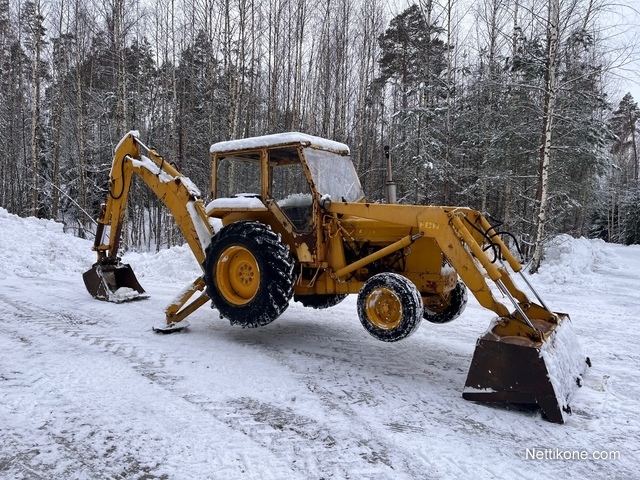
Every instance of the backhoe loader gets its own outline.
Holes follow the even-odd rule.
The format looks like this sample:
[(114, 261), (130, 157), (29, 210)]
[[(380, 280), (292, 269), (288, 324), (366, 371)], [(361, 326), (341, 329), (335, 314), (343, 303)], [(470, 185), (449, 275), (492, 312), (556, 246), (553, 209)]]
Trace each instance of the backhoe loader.
[[(423, 319), (436, 324), (451, 322), (465, 310), (468, 289), (482, 306), (497, 314), (485, 334), (478, 339), (462, 397), (471, 401), (538, 405), (548, 420), (562, 424), (569, 410), (568, 401), (588, 366), (567, 314), (550, 311), (523, 274), (523, 267), (486, 218), (478, 211), (460, 207), (380, 204), (367, 202), (349, 155), (347, 145), (295, 132), (216, 143), (210, 149), (212, 166), (211, 201), (205, 206), (199, 190), (156, 151), (143, 145), (137, 132), (129, 132), (116, 147), (110, 175), (108, 202), (101, 207), (94, 249), (99, 259), (84, 276), (87, 291), (97, 299), (119, 302), (146, 296), (130, 266), (122, 263), (118, 254), (126, 203), (133, 175), (138, 175), (168, 207), (203, 271), (166, 309), (166, 326), (159, 330), (172, 332), (187, 326), (185, 318), (207, 302), (234, 326), (255, 327), (270, 324), (284, 312), (292, 299), (307, 307), (320, 309), (336, 305), (349, 294), (357, 294), (358, 318), (369, 334), (385, 342), (400, 341), (415, 332)], [(512, 274), (518, 274), (537, 301), (532, 301), (515, 283)], [(508, 302), (509, 307), (496, 298), (496, 293)]]

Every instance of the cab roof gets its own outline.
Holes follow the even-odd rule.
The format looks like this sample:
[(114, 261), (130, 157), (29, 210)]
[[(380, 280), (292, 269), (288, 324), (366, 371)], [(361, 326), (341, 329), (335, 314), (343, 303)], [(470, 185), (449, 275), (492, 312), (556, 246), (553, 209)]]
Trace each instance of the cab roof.
[(333, 152), (343, 155), (349, 155), (350, 151), (348, 146), (342, 143), (298, 132), (287, 132), (282, 133), (221, 142), (211, 145), (210, 153), (217, 153), (280, 146), (291, 144), (299, 144)]

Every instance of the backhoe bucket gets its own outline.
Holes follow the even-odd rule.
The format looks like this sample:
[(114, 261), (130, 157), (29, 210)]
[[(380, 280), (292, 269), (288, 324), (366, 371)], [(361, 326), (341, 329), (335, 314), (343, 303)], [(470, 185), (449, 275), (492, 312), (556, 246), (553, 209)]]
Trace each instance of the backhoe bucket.
[(537, 338), (522, 333), (527, 329), (518, 318), (498, 318), (485, 334), (478, 339), (463, 394), (464, 399), (480, 402), (537, 405), (549, 421), (556, 423), (564, 423), (566, 416), (571, 410), (568, 403), (572, 394), (581, 384), (582, 377), (590, 361), (583, 354), (568, 315), (556, 313), (553, 319), (535, 319), (529, 312), (542, 311), (536, 304), (525, 307), (530, 309), (527, 315), (540, 334)]
[(129, 264), (105, 264), (95, 263), (92, 268), (83, 274), (83, 279), (88, 292), (96, 299), (119, 303), (137, 299), (147, 298), (148, 296), (138, 282)]

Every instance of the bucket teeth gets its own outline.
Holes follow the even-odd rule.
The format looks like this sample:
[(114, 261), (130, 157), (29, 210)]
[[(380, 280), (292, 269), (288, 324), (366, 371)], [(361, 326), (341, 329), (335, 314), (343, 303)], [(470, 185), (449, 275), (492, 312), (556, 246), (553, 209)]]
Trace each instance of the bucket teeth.
[(107, 264), (95, 263), (92, 268), (83, 274), (83, 279), (88, 292), (97, 299), (118, 303), (136, 299), (147, 298), (144, 290), (138, 282), (129, 264)]
[(464, 399), (479, 402), (538, 405), (549, 421), (556, 423), (564, 423), (566, 416), (570, 412), (569, 399), (580, 383), (587, 366), (586, 359), (582, 353), (568, 316), (564, 314), (557, 314), (557, 323), (548, 325), (548, 330), (541, 341), (534, 341), (526, 337), (501, 335), (495, 333), (494, 329), (490, 330), (478, 339), (463, 394)]

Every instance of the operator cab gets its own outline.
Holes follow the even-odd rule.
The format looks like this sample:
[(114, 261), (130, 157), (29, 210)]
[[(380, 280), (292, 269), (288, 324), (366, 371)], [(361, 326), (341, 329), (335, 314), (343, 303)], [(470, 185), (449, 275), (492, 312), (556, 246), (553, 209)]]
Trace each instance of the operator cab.
[(213, 165), (212, 178), (212, 201), (210, 208), (225, 208), (242, 209), (263, 207), (284, 215), (293, 233), (312, 233), (315, 227), (314, 212), (320, 199), (329, 197), (335, 201), (357, 202), (365, 198), (354, 167), (349, 157), (349, 148), (344, 144), (295, 132), (216, 143), (211, 148)]

